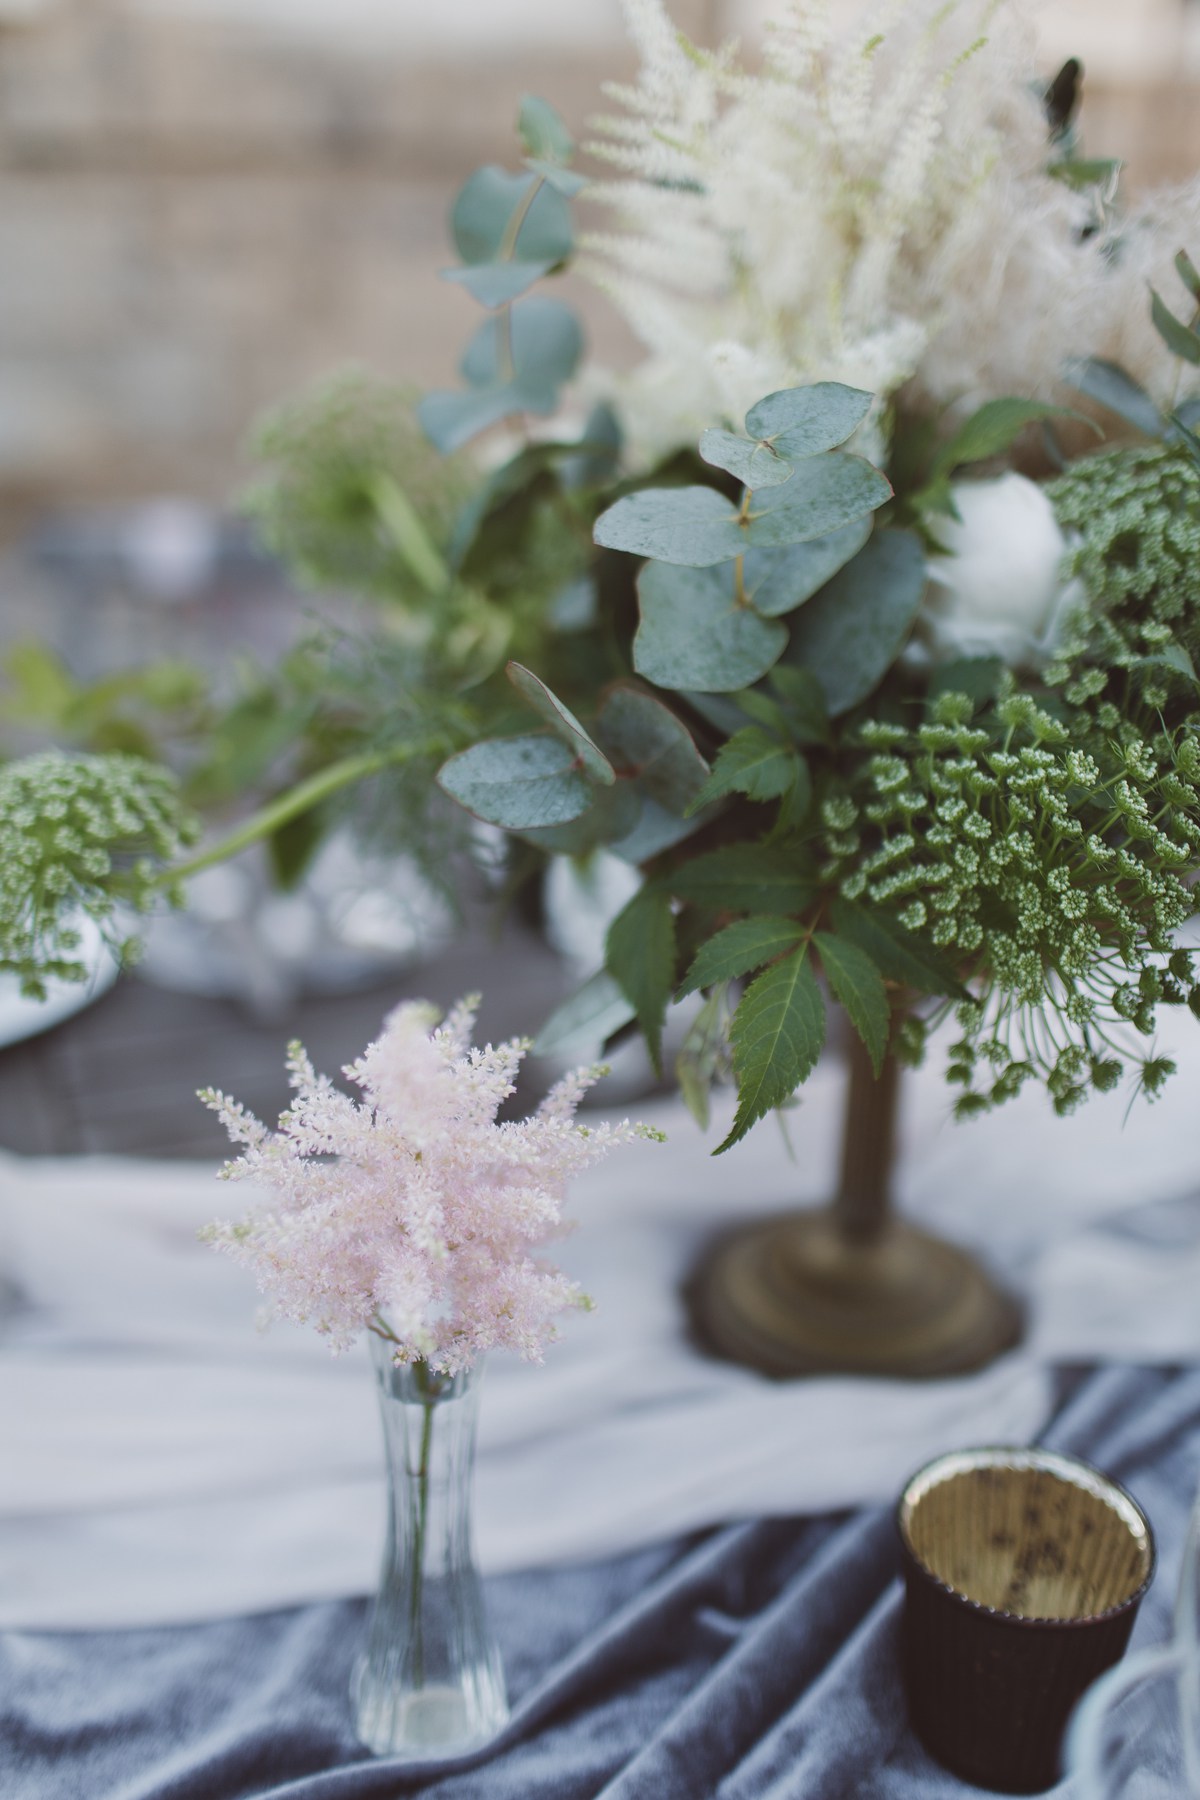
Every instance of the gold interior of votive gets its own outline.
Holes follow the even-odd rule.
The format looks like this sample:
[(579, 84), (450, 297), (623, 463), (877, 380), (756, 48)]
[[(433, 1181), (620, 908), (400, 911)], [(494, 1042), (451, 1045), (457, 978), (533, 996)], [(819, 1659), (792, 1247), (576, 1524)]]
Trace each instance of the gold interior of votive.
[(936, 1579), (977, 1604), (1018, 1617), (1051, 1620), (1080, 1620), (1104, 1613), (1130, 1599), (1147, 1581), (1153, 1565), (1153, 1547), (1146, 1520), (1126, 1494), (1087, 1466), (1046, 1451), (963, 1451), (943, 1458), (916, 1476), (905, 1492), (900, 1509), (900, 1527), (910, 1550)]

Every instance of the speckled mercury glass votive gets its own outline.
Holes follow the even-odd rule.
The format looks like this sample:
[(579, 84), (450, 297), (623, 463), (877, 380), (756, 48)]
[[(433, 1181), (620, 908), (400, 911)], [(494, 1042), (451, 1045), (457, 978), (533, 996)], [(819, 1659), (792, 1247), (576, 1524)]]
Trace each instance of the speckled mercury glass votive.
[(1153, 1539), (1146, 1516), (1126, 1492), (1086, 1463), (1041, 1449), (986, 1448), (949, 1453), (920, 1470), (905, 1487), (897, 1510), (905, 1573), (904, 1664), (913, 1725), (930, 1752), (951, 1771), (981, 1786), (1008, 1793), (1042, 1792), (1059, 1778), (1062, 1735), (1072, 1709), (1090, 1683), (1122, 1656), (1155, 1565)]

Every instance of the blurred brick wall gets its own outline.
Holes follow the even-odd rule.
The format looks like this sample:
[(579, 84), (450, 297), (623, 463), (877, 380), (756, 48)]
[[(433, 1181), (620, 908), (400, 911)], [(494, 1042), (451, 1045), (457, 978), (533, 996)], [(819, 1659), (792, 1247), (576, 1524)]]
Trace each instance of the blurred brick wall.
[[(270, 38), (210, 20), (186, 23), (126, 10), (119, 0), (49, 0), (39, 23), (0, 31), (0, 506), (10, 517), (49, 504), (177, 490), (221, 500), (239, 485), (246, 426), (261, 407), (316, 374), (352, 359), (424, 385), (450, 376), (458, 349), (478, 316), (469, 299), (435, 277), (448, 258), (443, 215), (457, 184), (480, 160), (513, 160), (513, 119), (521, 92), (545, 93), (578, 129), (600, 102), (600, 79), (628, 71), (624, 48), (491, 51), (484, 65), (433, 50), (415, 56), (398, 40), (363, 55), (322, 40)], [(1137, 182), (1180, 176), (1200, 165), (1200, 87), (1158, 77), (1122, 87), (1093, 81), (1088, 97), (1089, 150), (1125, 149)], [(594, 294), (577, 288), (598, 353), (615, 360), (628, 353), (623, 331)], [(693, 30), (714, 18), (712, 0), (674, 0), (674, 16)]]

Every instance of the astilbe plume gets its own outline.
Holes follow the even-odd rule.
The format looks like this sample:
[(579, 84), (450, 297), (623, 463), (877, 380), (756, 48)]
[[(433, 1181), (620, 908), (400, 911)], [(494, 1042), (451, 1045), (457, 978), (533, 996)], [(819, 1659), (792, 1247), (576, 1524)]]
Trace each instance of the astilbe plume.
[(225, 1178), (249, 1179), (271, 1191), (275, 1199), (243, 1222), (216, 1222), (201, 1235), (251, 1268), (269, 1299), (266, 1315), (312, 1324), (340, 1351), (367, 1328), (395, 1342), (398, 1361), (424, 1361), (435, 1370), (454, 1374), (486, 1350), (504, 1348), (536, 1361), (557, 1334), (556, 1315), (588, 1303), (579, 1286), (536, 1254), (543, 1241), (562, 1230), (562, 1206), (567, 1180), (626, 1141), (662, 1135), (640, 1124), (576, 1124), (575, 1107), (604, 1068), (579, 1069), (564, 1077), (527, 1119), (496, 1122), (529, 1044), (522, 1039), (480, 1049), (470, 1044), (477, 1000), (468, 998), (438, 1024), (438, 1010), (421, 1001), (402, 1004), (388, 1016), (379, 1039), (343, 1071), (363, 1095), (356, 1100), (316, 1073), (298, 1042), (289, 1049), (288, 1068), (296, 1099), (273, 1133), (230, 1098), (212, 1089), (200, 1093), (243, 1151), (220, 1172)]
[(906, 402), (919, 409), (971, 408), (999, 394), (1064, 395), (1063, 366), (1077, 353), (1117, 357), (1157, 396), (1174, 381), (1174, 364), (1149, 327), (1131, 337), (1126, 317), (1148, 314), (1147, 276), (1161, 283), (1200, 200), (1200, 185), (1149, 200), (1118, 227), (1097, 218), (1095, 198), (1055, 178), (1030, 24), (1020, 0), (882, 0), (846, 29), (835, 30), (827, 0), (791, 0), (769, 38), (761, 71), (748, 71), (729, 50), (713, 57), (682, 42), (660, 0), (623, 0), (641, 67), (635, 86), (609, 88), (622, 111), (599, 121), (591, 150), (617, 170), (590, 195), (610, 208), (614, 226), (591, 237), (589, 274), (614, 297), (648, 354), (618, 391), (635, 460), (646, 461), (683, 444), (721, 416), (737, 425), (747, 406), (770, 389), (830, 378), (871, 390), (886, 401), (907, 383)]

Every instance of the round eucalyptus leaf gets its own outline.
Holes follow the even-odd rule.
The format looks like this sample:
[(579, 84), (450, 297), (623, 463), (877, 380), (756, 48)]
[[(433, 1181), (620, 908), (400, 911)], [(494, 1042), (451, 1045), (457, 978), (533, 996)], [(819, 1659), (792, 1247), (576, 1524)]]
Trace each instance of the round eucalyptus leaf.
[(771, 441), (779, 454), (796, 459), (832, 449), (845, 442), (865, 418), (875, 398), (870, 393), (837, 383), (825, 382), (775, 392), (757, 403), (745, 416), (746, 431), (754, 438)]
[(478, 818), (513, 831), (563, 824), (582, 815), (592, 803), (595, 790), (577, 766), (573, 751), (557, 737), (541, 735), (482, 741), (453, 756), (443, 766), (436, 778), (443, 789)]
[(524, 161), (525, 167), (540, 177), (568, 200), (576, 196), (589, 185), (589, 179), (576, 171), (559, 164), (528, 156)]
[(441, 271), (443, 278), (465, 288), (478, 303), (489, 309), (496, 309), (509, 303), (523, 294), (553, 266), (549, 262), (500, 261), (488, 263), (467, 265)]
[(707, 429), (702, 433), (699, 443), (700, 454), (704, 461), (731, 474), (752, 490), (780, 485), (792, 475), (792, 465), (769, 446), (723, 430)]
[(609, 758), (621, 771), (635, 779), (640, 790), (680, 817), (703, 786), (709, 770), (686, 726), (668, 706), (633, 686), (619, 685), (611, 690), (596, 721), (596, 734)]
[(522, 409), (518, 392), (510, 384), (489, 389), (470, 389), (466, 391), (436, 390), (422, 397), (417, 409), (419, 423), (432, 444), (444, 455), (452, 454), (478, 434)]
[(777, 548), (825, 536), (873, 511), (891, 497), (892, 490), (886, 478), (862, 458), (838, 452), (809, 457), (797, 463), (792, 479), (781, 487), (765, 490), (760, 500), (756, 495), (745, 528), (746, 543), (757, 548)]
[(574, 313), (559, 301), (537, 296), (515, 302), (507, 319), (487, 318), (470, 340), (460, 364), (462, 374), (473, 388), (511, 387), (518, 397), (518, 411), (551, 412), (557, 400), (557, 389), (573, 375), (583, 352), (583, 334)]
[[(451, 228), (456, 249), (465, 263), (482, 264), (496, 261), (503, 251), (516, 260), (554, 265), (569, 257), (575, 245), (570, 210), (563, 196), (533, 173), (512, 174), (493, 164), (474, 171), (458, 194), (451, 211)], [(506, 240), (519, 208), (528, 201), (528, 207), (511, 244)]]
[(597, 791), (592, 805), (579, 817), (564, 824), (522, 830), (519, 835), (525, 840), (551, 853), (578, 856), (627, 837), (637, 826), (642, 809), (642, 800), (630, 781), (621, 780)]
[(569, 746), (588, 775), (606, 787), (613, 784), (616, 778), (612, 765), (575, 716), (536, 675), (518, 662), (512, 661), (507, 666), (506, 672), (511, 683), (547, 722), (559, 737)]
[(775, 617), (789, 612), (816, 593), (833, 574), (861, 550), (872, 530), (872, 520), (869, 514), (836, 532), (780, 550), (751, 549), (744, 561), (744, 586), (747, 600), (764, 616)]
[(598, 545), (656, 559), (661, 562), (697, 569), (733, 560), (747, 549), (744, 527), (739, 522), (737, 509), (717, 490), (699, 485), (667, 489), (648, 489), (621, 498), (595, 521), (594, 540)]
[(855, 559), (839, 571), (797, 615), (792, 627), (788, 659), (808, 669), (819, 683), (831, 715), (841, 714), (870, 695), (899, 654), (916, 617), (925, 585), (925, 559), (920, 540), (911, 532), (885, 529), (875, 534)]
[(727, 568), (686, 569), (652, 561), (641, 572), (637, 582), (641, 617), (632, 649), (636, 672), (658, 685), (670, 689), (692, 689), (702, 692), (733, 692), (754, 684), (775, 664), (787, 644), (788, 628), (777, 620), (765, 619), (735, 598), (734, 572)]
[(521, 99), (517, 130), (523, 146), (530, 157), (546, 160), (555, 165), (568, 163), (574, 154), (575, 144), (562, 118), (553, 106), (541, 97), (527, 94)]
[(633, 866), (639, 866), (689, 837), (708, 823), (711, 815), (708, 811), (699, 812), (693, 816), (682, 818), (661, 805), (649, 795), (642, 795), (641, 809), (635, 825), (624, 837), (609, 842), (607, 848), (615, 855)]

